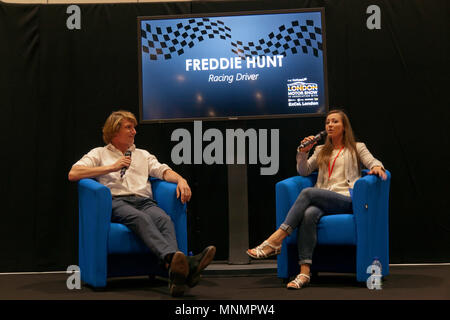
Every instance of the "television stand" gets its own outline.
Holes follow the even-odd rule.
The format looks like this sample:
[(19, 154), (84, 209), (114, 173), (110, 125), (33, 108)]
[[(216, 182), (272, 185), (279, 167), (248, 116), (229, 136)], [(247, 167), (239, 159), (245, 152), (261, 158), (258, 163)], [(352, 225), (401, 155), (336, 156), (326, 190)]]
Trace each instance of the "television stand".
[(250, 264), (250, 257), (246, 254), (246, 250), (249, 248), (248, 223), (248, 200), (247, 177), (247, 164), (227, 164), (228, 185), (229, 235), (229, 255), (228, 264)]

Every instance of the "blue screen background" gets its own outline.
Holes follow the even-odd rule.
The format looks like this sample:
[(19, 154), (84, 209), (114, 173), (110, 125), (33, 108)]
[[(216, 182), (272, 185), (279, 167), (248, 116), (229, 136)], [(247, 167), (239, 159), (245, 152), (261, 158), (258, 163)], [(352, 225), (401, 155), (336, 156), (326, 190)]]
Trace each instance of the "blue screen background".
[[(160, 28), (157, 41), (152, 41), (157, 49), (161, 41), (172, 46), (172, 41), (163, 41), (162, 37), (166, 34), (166, 39), (183, 39), (182, 36), (175, 37), (174, 30), (180, 30), (179, 24), (193, 26), (193, 19), (197, 22), (203, 20), (199, 18), (167, 19), (161, 20), (141, 20), (142, 116), (142, 120), (165, 120), (187, 118), (258, 116), (316, 113), (325, 111), (325, 87), (323, 57), (323, 50), (317, 50), (317, 57), (313, 53), (312, 47), (317, 47), (317, 42), (322, 43), (322, 35), (316, 32), (312, 46), (306, 46), (306, 39), (297, 39), (300, 46), (296, 46), (297, 53), (290, 52), (294, 42), (289, 41), (289, 49), (279, 48), (279, 52), (285, 52), (281, 67), (259, 68), (246, 69), (246, 60), (242, 60), (242, 69), (210, 70), (186, 71), (186, 59), (230, 58), (238, 56), (230, 50), (235, 49), (231, 43), (242, 42), (241, 48), (251, 42), (257, 45), (262, 38), (266, 44), (271, 33), (275, 35), (280, 34), (280, 26), (290, 27), (292, 21), (298, 21), (301, 26), (313, 23), (304, 34), (307, 38), (313, 27), (322, 29), (320, 12), (290, 13), (236, 16), (207, 17), (211, 21), (220, 20), (228, 29), (224, 31), (230, 36), (222, 40), (216, 33), (213, 39), (206, 37), (201, 41), (194, 38), (192, 47), (177, 45), (176, 49), (183, 48), (183, 53), (172, 52), (169, 59), (165, 59), (163, 54), (156, 54), (156, 60), (152, 60), (149, 53), (142, 49), (149, 46), (148, 39), (153, 40), (152, 35), (157, 34), (156, 27)], [(289, 79), (299, 79), (318, 84), (318, 106), (288, 106), (288, 95), (287, 84)], [(210, 74), (217, 76), (233, 75), (234, 79), (233, 83), (208, 81)], [(259, 74), (256, 81), (236, 81), (236, 73), (247, 74)], [(270, 50), (276, 50), (275, 44), (277, 40), (275, 37)], [(307, 54), (301, 50), (302, 45), (307, 47)], [(163, 48), (164, 53), (169, 53), (168, 48)], [(286, 43), (286, 39), (281, 39), (280, 43)], [(154, 54), (156, 48), (150, 48)], [(265, 54), (272, 57), (272, 52)], [(187, 42), (192, 41), (188, 37)], [(286, 35), (285, 31), (281, 34)]]

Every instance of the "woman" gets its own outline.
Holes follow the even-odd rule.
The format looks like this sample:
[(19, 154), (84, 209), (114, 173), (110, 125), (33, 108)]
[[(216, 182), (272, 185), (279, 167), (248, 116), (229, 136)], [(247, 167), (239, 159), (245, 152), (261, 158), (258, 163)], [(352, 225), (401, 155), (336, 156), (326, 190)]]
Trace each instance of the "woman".
[[(314, 188), (304, 188), (289, 211), (285, 220), (278, 230), (273, 233), (269, 238), (256, 248), (247, 250), (247, 254), (254, 259), (261, 259), (280, 254), (282, 241), (291, 234), (294, 229), (298, 227), (298, 235), (300, 274), (292, 281), (287, 284), (287, 289), (300, 289), (310, 283), (310, 267), (312, 263), (312, 256), (317, 240), (317, 224), (322, 216), (331, 213), (335, 214), (352, 212), (352, 201), (349, 190), (361, 175), (360, 164), (370, 169), (369, 174), (376, 174), (384, 180), (387, 178), (382, 163), (373, 157), (366, 147), (364, 143), (356, 143), (348, 117), (342, 110), (332, 110), (327, 114), (325, 126), (327, 137), (324, 145), (318, 146), (312, 156), (308, 159), (309, 152), (316, 142), (305, 147), (297, 149), (297, 170), (300, 175), (305, 176), (309, 175), (318, 168), (318, 179)], [(312, 140), (314, 136), (303, 138), (302, 143)]]

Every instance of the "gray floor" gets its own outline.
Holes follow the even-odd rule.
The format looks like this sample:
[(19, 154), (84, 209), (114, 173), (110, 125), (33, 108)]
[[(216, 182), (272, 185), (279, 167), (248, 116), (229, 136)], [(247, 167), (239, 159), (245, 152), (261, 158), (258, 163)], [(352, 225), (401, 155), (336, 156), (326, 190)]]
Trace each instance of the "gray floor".
[(187, 291), (183, 298), (172, 298), (168, 291), (167, 280), (159, 278), (152, 280), (146, 277), (115, 278), (108, 280), (108, 286), (103, 290), (98, 291), (84, 285), (80, 289), (69, 290), (66, 285), (68, 275), (64, 273), (0, 274), (0, 300), (407, 300), (450, 300), (450, 265), (390, 266), (390, 275), (384, 279), (381, 290), (369, 290), (364, 284), (356, 282), (353, 274), (341, 274), (321, 273), (315, 278), (310, 286), (301, 290), (287, 290), (284, 283), (276, 275), (276, 265), (270, 262), (264, 263), (240, 266), (217, 263), (212, 264), (206, 269), (199, 285)]

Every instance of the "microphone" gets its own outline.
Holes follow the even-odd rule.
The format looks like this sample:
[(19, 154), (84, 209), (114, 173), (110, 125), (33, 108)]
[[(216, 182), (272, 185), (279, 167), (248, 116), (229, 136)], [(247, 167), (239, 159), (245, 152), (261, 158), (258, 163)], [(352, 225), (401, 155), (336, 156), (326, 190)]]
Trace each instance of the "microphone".
[(316, 135), (313, 139), (300, 144), (297, 149), (300, 149), (305, 147), (313, 143), (318, 141), (319, 140), (323, 137), (327, 135), (327, 133), (326, 131), (322, 131)]
[[(129, 167), (123, 167), (120, 172), (120, 177), (122, 178), (128, 168)], [(124, 155), (127, 156), (131, 156), (131, 151), (126, 151)]]

